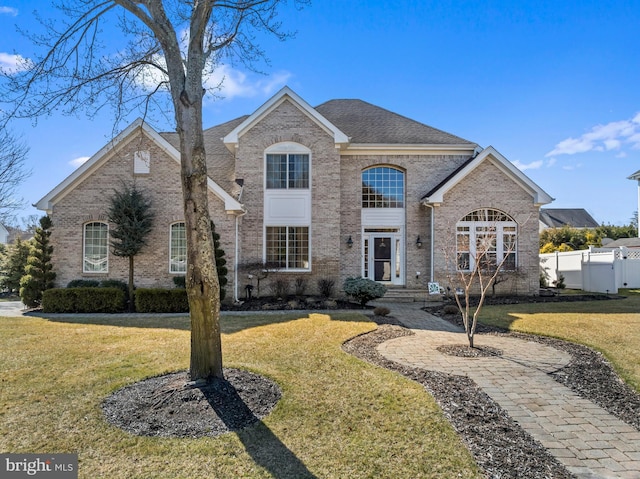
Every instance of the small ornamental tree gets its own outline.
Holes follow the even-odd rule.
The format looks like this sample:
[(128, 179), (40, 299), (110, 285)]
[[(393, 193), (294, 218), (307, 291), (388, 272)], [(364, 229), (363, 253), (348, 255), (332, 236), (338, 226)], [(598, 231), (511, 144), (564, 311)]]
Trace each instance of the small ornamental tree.
[(23, 241), (18, 237), (13, 244), (9, 248), (5, 263), (2, 265), (6, 275), (3, 279), (3, 287), (7, 289), (10, 292), (18, 292), (20, 288), (20, 280), (25, 274), (25, 269), (27, 264), (27, 260), (30, 252), (30, 241)]
[(360, 303), (364, 307), (369, 301), (383, 297), (386, 292), (386, 287), (383, 285), (372, 280), (360, 277), (354, 278), (351, 277), (346, 279), (343, 285), (343, 289), (348, 296), (352, 297)]
[(28, 307), (35, 307), (39, 306), (42, 300), (42, 295), (44, 291), (53, 287), (56, 275), (53, 271), (52, 259), (53, 247), (50, 242), (52, 222), (49, 216), (45, 216), (40, 219), (40, 226), (36, 229), (32, 245), (25, 269), (25, 274), (20, 281), (20, 296), (23, 303)]
[(220, 288), (220, 301), (224, 301), (226, 294), (225, 286), (228, 282), (227, 276), (228, 270), (226, 267), (225, 251), (220, 246), (220, 235), (216, 232), (214, 224), (212, 220), (211, 227), (213, 236), (215, 255), (216, 266)]
[(128, 280), (129, 300), (129, 311), (133, 311), (134, 307), (134, 258), (147, 243), (147, 238), (153, 227), (154, 214), (151, 208), (151, 203), (135, 185), (131, 186), (123, 185), (122, 191), (115, 190), (113, 195), (110, 199), (109, 209), (107, 214), (110, 222), (114, 224), (114, 228), (110, 228), (111, 243), (112, 253), (117, 256), (129, 258), (129, 276)]

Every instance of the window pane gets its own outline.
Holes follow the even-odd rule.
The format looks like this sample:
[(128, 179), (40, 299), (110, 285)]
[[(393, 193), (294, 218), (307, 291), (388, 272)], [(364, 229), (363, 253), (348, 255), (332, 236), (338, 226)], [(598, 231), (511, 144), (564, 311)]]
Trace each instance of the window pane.
[(289, 167), (289, 188), (309, 188), (309, 156), (306, 154), (290, 154), (288, 163)]
[(393, 168), (387, 167), (377, 167), (366, 170), (362, 172), (362, 208), (404, 208), (404, 173)]
[(287, 187), (287, 155), (283, 154), (267, 154), (266, 179), (266, 188), (271, 189), (283, 189)]
[(108, 268), (108, 225), (104, 223), (93, 222), (85, 225), (84, 238), (84, 249), (83, 272), (107, 272)]
[(171, 225), (170, 240), (170, 272), (175, 273), (179, 273), (186, 272), (187, 260), (186, 230), (184, 223), (178, 223)]
[(274, 264), (282, 268), (286, 267), (286, 227), (266, 227), (266, 262)]
[(308, 269), (309, 250), (308, 247), (308, 227), (289, 227), (288, 261), (287, 267), (293, 269)]

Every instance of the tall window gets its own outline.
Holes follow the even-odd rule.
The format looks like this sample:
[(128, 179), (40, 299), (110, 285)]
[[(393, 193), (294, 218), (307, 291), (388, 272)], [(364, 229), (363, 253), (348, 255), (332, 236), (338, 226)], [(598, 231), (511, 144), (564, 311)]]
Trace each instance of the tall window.
[(171, 225), (170, 230), (170, 273), (185, 273), (187, 264), (187, 253), (186, 234), (185, 223), (176, 223)]
[(309, 227), (279, 226), (268, 226), (266, 229), (266, 261), (277, 265), (281, 268), (291, 270), (306, 270), (310, 269), (309, 247)]
[(404, 208), (404, 173), (397, 169), (389, 167), (375, 167), (362, 171), (362, 208)]
[(88, 273), (103, 273), (108, 271), (108, 224), (100, 222), (91, 222), (84, 225), (84, 233), (83, 272)]
[(462, 271), (472, 271), (476, 266), (483, 270), (491, 270), (501, 265), (501, 270), (512, 271), (516, 269), (517, 261), (517, 224), (509, 215), (497, 210), (484, 208), (473, 211), (460, 220), (456, 226), (456, 248), (457, 268)]
[(288, 153), (286, 154), (266, 154), (266, 189), (309, 189), (309, 154)]

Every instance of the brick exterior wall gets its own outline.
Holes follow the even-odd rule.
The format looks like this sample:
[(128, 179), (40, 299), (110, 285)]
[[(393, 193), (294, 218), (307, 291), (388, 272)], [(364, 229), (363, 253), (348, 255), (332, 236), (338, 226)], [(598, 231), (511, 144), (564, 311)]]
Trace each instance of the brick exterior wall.
[(507, 281), (496, 285), (496, 294), (514, 293), (528, 295), (538, 294), (539, 286), (539, 262), (538, 258), (539, 244), (538, 222), (539, 210), (533, 203), (533, 197), (487, 159), (461, 181), (445, 194), (443, 204), (435, 207), (435, 243), (434, 248), (435, 278), (443, 287), (448, 284), (447, 277), (452, 272), (451, 267), (447, 265), (446, 257), (455, 258), (456, 222), (475, 209), (486, 208), (497, 209), (510, 215), (518, 224), (517, 252), (518, 274)]
[[(155, 215), (154, 228), (148, 238), (148, 244), (134, 260), (136, 287), (174, 287), (173, 278), (176, 274), (169, 273), (169, 233), (171, 223), (183, 221), (182, 198), (179, 165), (154, 143), (145, 136), (136, 135), (118, 146), (89, 176), (55, 204), (51, 216), (54, 225), (52, 229), (53, 261), (56, 274), (56, 286), (65, 287), (73, 279), (114, 279), (128, 281), (128, 258), (118, 257), (108, 252), (108, 273), (83, 273), (83, 230), (86, 223), (96, 221), (105, 222), (110, 195), (124, 184), (130, 184), (135, 181), (136, 186), (150, 198)], [(234, 233), (234, 219), (224, 212), (224, 204), (214, 194), (210, 194), (209, 205), (217, 230)], [(134, 151), (150, 150), (150, 174), (133, 175), (133, 159)], [(221, 246), (225, 251), (229, 272), (228, 278), (233, 279), (234, 249), (233, 235), (222, 233)], [(228, 288), (228, 296), (232, 295), (232, 290)]]
[[(420, 203), (422, 198), (469, 158), (463, 155), (368, 155), (340, 154), (332, 136), (287, 99), (240, 136), (235, 156), (235, 179), (245, 180), (241, 201), (248, 212), (238, 219), (238, 243), (240, 263), (263, 261), (264, 233), (264, 179), (265, 149), (281, 142), (296, 142), (311, 150), (311, 272), (281, 272), (266, 279), (261, 285), (262, 295), (269, 294), (269, 284), (277, 277), (288, 278), (292, 284), (298, 277), (307, 281), (307, 293), (317, 292), (318, 279), (328, 278), (334, 280), (336, 293), (340, 293), (343, 281), (350, 276), (358, 276), (362, 273), (361, 172), (371, 166), (392, 166), (405, 172), (405, 222), (404, 269), (407, 289), (426, 288), (431, 267), (431, 210)], [(53, 226), (52, 238), (57, 286), (64, 286), (73, 279), (116, 279), (126, 281), (128, 276), (128, 260), (109, 253), (109, 273), (83, 273), (83, 225), (92, 221), (105, 221), (109, 196), (125, 182), (135, 182), (151, 199), (156, 216), (148, 246), (135, 259), (135, 282), (138, 287), (173, 287), (173, 274), (169, 274), (169, 233), (171, 224), (183, 220), (179, 165), (145, 135), (138, 133), (122, 143), (93, 169), (91, 174), (55, 203), (52, 214)], [(518, 268), (522, 274), (499, 285), (498, 291), (532, 295), (538, 291), (538, 210), (529, 194), (490, 161), (486, 160), (445, 195), (443, 204), (435, 207), (434, 280), (447, 285), (444, 251), (455, 245), (455, 223), (472, 210), (485, 207), (503, 211), (518, 221)], [(210, 210), (226, 254), (228, 273), (227, 300), (234, 300), (235, 231), (236, 217), (226, 214), (223, 202), (210, 193)], [(150, 150), (151, 165), (150, 174), (133, 176), (133, 154), (140, 150)], [(238, 295), (242, 299), (248, 279), (240, 269), (238, 279)], [(422, 249), (415, 246), (418, 235), (423, 243)], [(349, 236), (353, 242), (353, 247), (346, 246)]]

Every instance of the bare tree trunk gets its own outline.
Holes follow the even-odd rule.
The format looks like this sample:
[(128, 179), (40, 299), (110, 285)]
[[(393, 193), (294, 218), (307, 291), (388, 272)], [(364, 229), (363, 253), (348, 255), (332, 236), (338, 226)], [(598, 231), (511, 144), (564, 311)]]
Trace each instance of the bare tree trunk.
[(129, 270), (128, 291), (128, 312), (134, 312), (134, 255), (129, 256)]
[[(202, 102), (201, 97), (190, 103), (188, 93), (183, 92), (181, 103), (176, 115), (178, 120), (178, 132), (180, 137), (181, 163), (181, 174), (184, 204), (184, 212), (187, 246), (187, 262), (186, 287), (189, 301), (191, 325), (191, 350), (190, 375), (192, 380), (215, 378), (223, 378), (222, 354), (219, 318), (220, 307), (219, 294), (219, 284), (216, 267), (214, 247), (208, 203), (207, 171), (201, 115)], [(201, 88), (195, 95), (201, 95)]]

